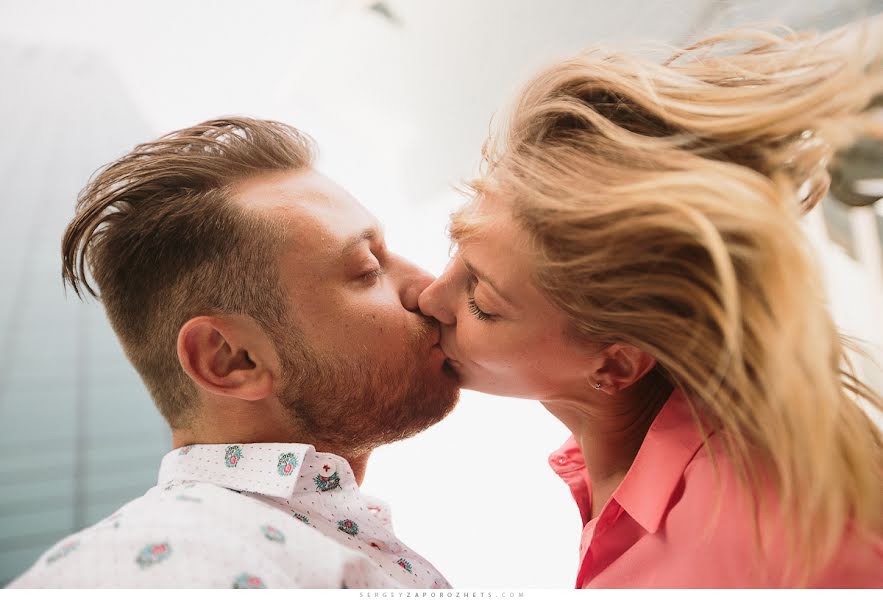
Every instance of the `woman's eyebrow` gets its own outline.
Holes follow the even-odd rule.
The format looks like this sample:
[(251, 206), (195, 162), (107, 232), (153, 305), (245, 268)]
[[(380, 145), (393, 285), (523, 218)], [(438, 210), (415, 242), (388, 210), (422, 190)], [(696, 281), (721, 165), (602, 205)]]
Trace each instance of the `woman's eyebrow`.
[(478, 269), (460, 254), (460, 259), (463, 263), (465, 267), (473, 276), (489, 285), (499, 297), (509, 304), (514, 306), (514, 304), (510, 298), (502, 292), (498, 286), (493, 283), (492, 279), (488, 277), (485, 273)]

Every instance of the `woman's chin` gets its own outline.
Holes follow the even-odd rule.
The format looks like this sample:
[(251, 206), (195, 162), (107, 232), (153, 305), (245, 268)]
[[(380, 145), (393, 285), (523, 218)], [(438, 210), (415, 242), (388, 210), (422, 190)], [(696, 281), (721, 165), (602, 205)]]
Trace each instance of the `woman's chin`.
[(462, 373), (458, 373), (461, 390), (469, 390), (484, 394), (506, 398), (511, 398), (529, 400), (536, 400), (535, 396), (530, 395), (523, 390), (514, 389), (509, 386), (501, 386), (496, 384), (496, 382), (483, 380), (479, 377), (469, 376)]
[(448, 358), (443, 365), (443, 370), (457, 378), (461, 390), (468, 390), (494, 396), (524, 399), (535, 399), (535, 396), (530, 395), (526, 390), (513, 388), (511, 381), (507, 381), (508, 377), (504, 377), (500, 375), (478, 372), (465, 368), (461, 362)]

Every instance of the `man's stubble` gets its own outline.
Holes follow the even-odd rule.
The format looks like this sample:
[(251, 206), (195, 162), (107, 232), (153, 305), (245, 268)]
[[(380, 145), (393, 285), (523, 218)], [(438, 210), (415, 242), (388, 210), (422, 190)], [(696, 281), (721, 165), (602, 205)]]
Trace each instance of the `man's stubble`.
[(411, 437), (440, 421), (452, 411), (459, 398), (458, 382), (452, 372), (445, 368), (429, 365), (425, 359), (426, 346), (433, 327), (427, 320), (410, 334), (409, 351), (399, 356), (383, 353), (369, 360), (355, 360), (340, 355), (328, 356), (310, 347), (301, 339), (277, 343), (285, 377), (279, 392), (280, 400), (292, 418), (293, 425), (317, 446), (340, 455), (359, 455), (380, 446)]

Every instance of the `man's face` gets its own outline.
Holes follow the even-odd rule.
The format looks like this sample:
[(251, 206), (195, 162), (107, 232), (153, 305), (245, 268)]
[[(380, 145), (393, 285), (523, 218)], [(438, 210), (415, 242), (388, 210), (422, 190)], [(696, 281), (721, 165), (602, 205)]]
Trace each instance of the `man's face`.
[(257, 178), (239, 186), (236, 196), (244, 206), (267, 211), (268, 217), (282, 221), (288, 234), (279, 261), (283, 286), (290, 299), (290, 318), (297, 331), (275, 333), (285, 377), (278, 394), (298, 424), (320, 443), (339, 452), (359, 452), (415, 434), (442, 419), (455, 406), (458, 396), (457, 376), (445, 365), (445, 356), (438, 345), (438, 324), (419, 313), (417, 298), (433, 277), (387, 249), (378, 221), (341, 187), (312, 169)]

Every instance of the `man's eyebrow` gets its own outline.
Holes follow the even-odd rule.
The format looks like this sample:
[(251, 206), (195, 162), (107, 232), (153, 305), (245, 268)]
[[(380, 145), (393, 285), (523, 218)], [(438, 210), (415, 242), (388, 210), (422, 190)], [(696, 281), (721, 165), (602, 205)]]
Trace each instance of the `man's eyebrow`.
[(466, 269), (475, 277), (488, 284), (496, 293), (500, 297), (509, 304), (514, 306), (514, 304), (510, 298), (504, 294), (502, 292), (498, 286), (494, 284), (492, 280), (488, 276), (478, 269), (471, 263), (460, 255), (460, 257)]
[(358, 246), (365, 241), (371, 242), (383, 238), (383, 231), (381, 226), (373, 226), (365, 229), (359, 233), (349, 238), (344, 245), (341, 254), (345, 256)]

